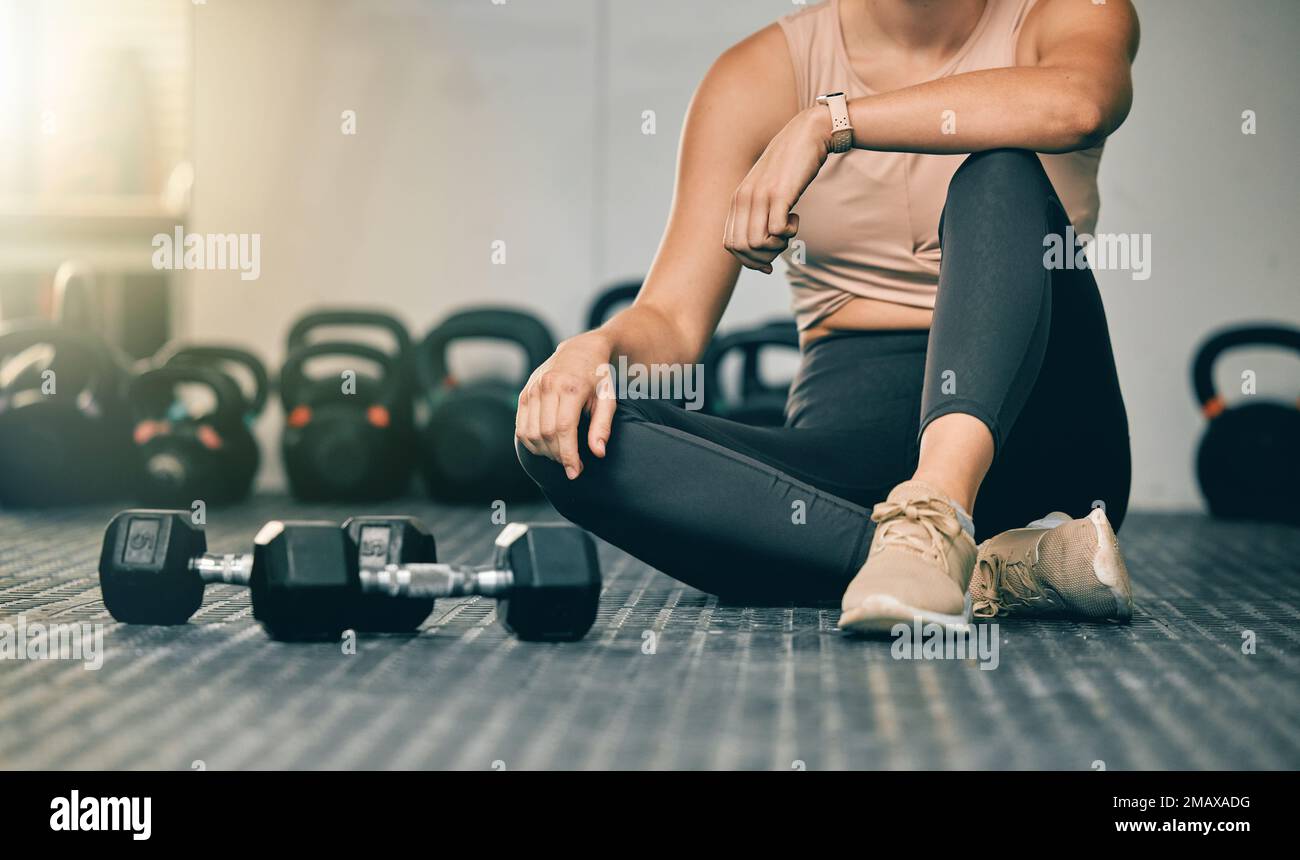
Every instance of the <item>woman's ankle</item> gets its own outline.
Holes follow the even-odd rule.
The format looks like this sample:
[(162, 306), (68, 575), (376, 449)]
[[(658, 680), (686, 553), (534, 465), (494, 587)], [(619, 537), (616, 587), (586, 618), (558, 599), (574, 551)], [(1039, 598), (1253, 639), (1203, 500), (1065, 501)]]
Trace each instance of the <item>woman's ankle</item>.
[(974, 528), (971, 512), (974, 506), (976, 488), (961, 486), (959, 482), (954, 482), (946, 475), (917, 470), (910, 480), (922, 483), (941, 493), (948, 502), (953, 505), (963, 529), (973, 536)]
[(942, 491), (951, 500), (969, 512), (973, 509), (979, 487), (991, 464), (994, 450), (992, 434), (984, 423), (973, 416), (963, 413), (948, 413), (933, 420), (926, 428), (921, 438), (919, 462), (912, 479), (927, 483)]
[(950, 475), (936, 471), (929, 471), (922, 469), (918, 469), (909, 480), (917, 481), (928, 485), (939, 491), (950, 501), (961, 506), (969, 512), (973, 508), (977, 487), (972, 488), (965, 481), (954, 481)]

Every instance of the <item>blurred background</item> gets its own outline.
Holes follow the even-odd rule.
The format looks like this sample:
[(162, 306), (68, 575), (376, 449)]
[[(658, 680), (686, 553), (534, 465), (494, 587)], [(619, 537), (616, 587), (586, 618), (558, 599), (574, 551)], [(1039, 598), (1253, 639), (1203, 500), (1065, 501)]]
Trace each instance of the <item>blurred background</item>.
[[(93, 266), (108, 336), (131, 356), (144, 358), (173, 337), (224, 340), (251, 346), (274, 369), (284, 358), (285, 331), (314, 304), (380, 305), (398, 314), (417, 338), (453, 309), (476, 302), (510, 303), (537, 312), (560, 338), (577, 333), (599, 288), (647, 271), (669, 207), (681, 119), (694, 88), (713, 59), (728, 46), (800, 5), (783, 0), (166, 0), (0, 0), (0, 321), (50, 314), (53, 273), (67, 259)], [(1125, 271), (1098, 271), (1133, 432), (1133, 507), (1174, 510), (1201, 506), (1191, 462), (1203, 425), (1187, 379), (1195, 346), (1216, 326), (1239, 321), (1300, 322), (1300, 289), (1291, 258), (1300, 186), (1294, 142), (1300, 138), (1300, 4), (1292, 0), (1136, 0), (1143, 27), (1132, 114), (1107, 146), (1101, 169), (1101, 232), (1152, 235), (1151, 278), (1137, 282)], [(260, 276), (244, 281), (237, 270), (159, 271), (153, 267), (153, 236), (186, 232), (260, 235)], [(1294, 399), (1295, 356), (1243, 349), (1218, 364), (1221, 389), (1236, 390), (1242, 367), (1256, 370), (1260, 394)], [(772, 278), (745, 271), (721, 330), (788, 315), (788, 294), (779, 270)], [(285, 484), (276, 444), (283, 419), (274, 404), (256, 429), (266, 456), (258, 486), (278, 490)], [(1254, 111), (1258, 133), (1243, 134), (1244, 111)], [(504, 356), (470, 354), (459, 361), (508, 361)]]

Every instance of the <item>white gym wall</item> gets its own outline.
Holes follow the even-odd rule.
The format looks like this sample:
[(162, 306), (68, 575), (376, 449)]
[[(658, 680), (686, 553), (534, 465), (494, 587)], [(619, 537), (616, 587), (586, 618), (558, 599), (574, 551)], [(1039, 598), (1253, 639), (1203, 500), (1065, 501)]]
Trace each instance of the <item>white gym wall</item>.
[[(253, 343), (275, 367), (290, 320), (312, 303), (382, 304), (399, 310), (417, 337), (456, 306), (487, 301), (524, 304), (543, 316), (559, 336), (573, 335), (597, 286), (647, 270), (668, 209), (681, 118), (698, 79), (722, 49), (796, 7), (787, 0), (210, 0), (194, 6), (193, 232), (261, 233), (261, 277), (246, 283), (234, 272), (191, 272), (178, 280), (178, 333)], [(1151, 233), (1154, 256), (1150, 280), (1134, 282), (1126, 272), (1100, 272), (1133, 435), (1135, 507), (1198, 507), (1191, 463), (1201, 425), (1186, 382), (1191, 351), (1208, 330), (1226, 321), (1267, 318), (1300, 321), (1300, 286), (1289, 260), (1300, 186), (1293, 142), (1300, 138), (1299, 4), (1291, 0), (1138, 0), (1143, 29), (1133, 113), (1103, 158), (1101, 232)], [(788, 313), (783, 279), (746, 272), (723, 328)], [(1258, 371), (1260, 392), (1294, 398), (1295, 361), (1247, 353), (1220, 370), (1226, 385), (1244, 365)], [(262, 486), (280, 486), (277, 409), (260, 428), (270, 456)], [(1259, 133), (1243, 136), (1241, 114), (1256, 111)], [(343, 135), (341, 114), (356, 111), (357, 134)], [(505, 241), (506, 265), (492, 265), (492, 242)], [(654, 111), (655, 134), (643, 134), (645, 111)]]

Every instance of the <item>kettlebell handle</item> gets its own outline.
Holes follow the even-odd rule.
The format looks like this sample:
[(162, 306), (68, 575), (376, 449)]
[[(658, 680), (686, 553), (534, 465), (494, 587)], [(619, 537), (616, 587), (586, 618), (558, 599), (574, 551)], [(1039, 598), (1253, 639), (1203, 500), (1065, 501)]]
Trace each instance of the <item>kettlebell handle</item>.
[(78, 331), (98, 333), (101, 329), (102, 319), (94, 269), (89, 264), (76, 260), (68, 260), (60, 265), (55, 274), (53, 289), (54, 318), (61, 326)]
[(546, 325), (536, 316), (514, 308), (496, 307), (477, 307), (453, 313), (431, 330), (416, 349), (416, 365), (422, 388), (426, 393), (441, 388), (448, 375), (448, 349), (453, 342), (470, 339), (488, 339), (505, 341), (516, 344), (523, 348), (526, 358), (524, 378), (517, 383), (521, 388), (533, 370), (549, 358), (556, 348), (554, 339)]
[(599, 327), (608, 320), (616, 306), (633, 303), (642, 286), (642, 280), (632, 280), (614, 284), (599, 294), (590, 309), (587, 321), (587, 329), (592, 330)]
[[(113, 377), (116, 365), (107, 348), (93, 335), (68, 329), (39, 320), (12, 323), (0, 330), (0, 366), (8, 360), (37, 345), (53, 346), (54, 356), (49, 366), (58, 376), (58, 390), (61, 395), (77, 395), (89, 391), (98, 398)], [(6, 375), (0, 372), (0, 387), (7, 387)]]
[(282, 404), (287, 412), (300, 403), (299, 396), (310, 380), (305, 371), (305, 365), (312, 359), (328, 356), (346, 356), (358, 358), (373, 363), (381, 369), (380, 377), (381, 387), (379, 402), (390, 407), (396, 407), (406, 387), (399, 358), (369, 345), (343, 341), (324, 341), (303, 346), (290, 353), (281, 370), (279, 387)]
[(396, 352), (403, 357), (409, 354), (412, 344), (410, 335), (405, 325), (395, 316), (375, 309), (338, 307), (340, 308), (324, 308), (304, 315), (293, 324), (287, 338), (287, 351), (292, 352), (307, 345), (307, 336), (314, 329), (325, 327), (344, 327), (367, 328), (381, 330), (391, 335), (396, 346)]
[(1207, 418), (1213, 419), (1223, 412), (1225, 405), (1222, 398), (1215, 389), (1213, 375), (1215, 363), (1224, 352), (1234, 348), (1253, 345), (1269, 345), (1286, 347), (1300, 354), (1300, 329), (1270, 324), (1256, 324), (1232, 327), (1220, 331), (1208, 338), (1198, 349), (1192, 368), (1192, 383), (1195, 396)]
[(251, 398), (241, 390), (241, 395), (247, 407), (246, 414), (250, 416), (260, 415), (267, 401), (269, 389), (269, 375), (263, 362), (251, 352), (235, 346), (202, 344), (181, 344), (167, 347), (157, 358), (158, 366), (189, 365), (215, 366), (219, 368), (222, 363), (235, 364), (248, 370), (254, 386)]
[(705, 397), (712, 409), (717, 408), (722, 359), (732, 351), (741, 351), (743, 355), (741, 386), (741, 399), (770, 388), (763, 384), (759, 374), (759, 353), (768, 348), (799, 348), (799, 339), (797, 329), (791, 321), (773, 321), (756, 327), (732, 332), (714, 338), (706, 349), (703, 361), (704, 371)]
[(128, 385), (127, 399), (137, 418), (152, 417), (152, 412), (148, 408), (150, 397), (160, 392), (174, 392), (176, 386), (189, 383), (203, 386), (214, 394), (215, 406), (210, 415), (233, 424), (242, 419), (241, 407), (245, 400), (236, 382), (220, 370), (211, 367), (195, 365), (167, 365), (147, 370), (133, 377)]

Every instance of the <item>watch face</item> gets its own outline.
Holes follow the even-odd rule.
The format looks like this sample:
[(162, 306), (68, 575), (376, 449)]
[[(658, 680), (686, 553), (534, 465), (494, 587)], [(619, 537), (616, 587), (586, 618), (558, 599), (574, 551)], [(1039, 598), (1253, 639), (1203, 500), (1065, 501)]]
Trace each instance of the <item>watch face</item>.
[(842, 92), (834, 92), (821, 95), (817, 97), (817, 101), (821, 102), (837, 96), (842, 96), (846, 95)]

